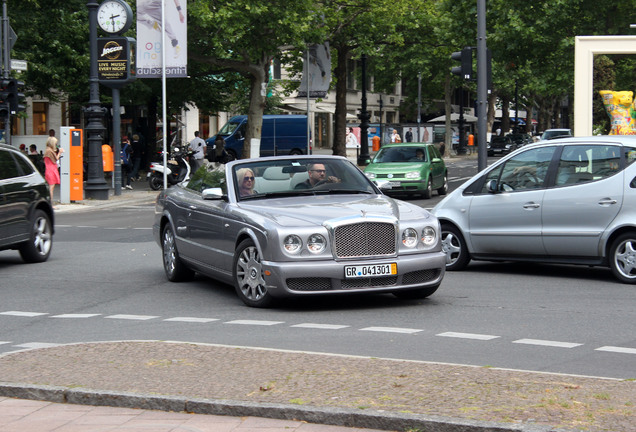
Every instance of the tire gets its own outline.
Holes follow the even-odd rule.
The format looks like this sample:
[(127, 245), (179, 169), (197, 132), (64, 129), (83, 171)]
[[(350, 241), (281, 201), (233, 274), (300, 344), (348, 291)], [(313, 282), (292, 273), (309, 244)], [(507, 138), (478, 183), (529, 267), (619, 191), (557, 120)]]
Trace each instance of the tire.
[(632, 232), (622, 234), (611, 244), (609, 259), (610, 267), (615, 277), (621, 282), (629, 284), (636, 284), (636, 233)]
[(43, 211), (39, 209), (34, 211), (30, 229), (29, 240), (20, 246), (19, 252), (23, 260), (28, 263), (37, 263), (46, 261), (50, 255), (53, 243), (52, 238), (52, 225), (49, 216)]
[(424, 199), (430, 199), (432, 195), (432, 183), (430, 177), (427, 180), (426, 188), (423, 192), (422, 195)]
[(294, 150), (291, 150), (289, 154), (295, 156), (302, 155), (303, 153), (303, 152), (297, 149), (292, 149)]
[(174, 282), (178, 282), (192, 280), (194, 276), (194, 271), (189, 268), (184, 264), (179, 255), (176, 244), (176, 239), (172, 228), (170, 224), (166, 224), (162, 232), (161, 240), (163, 264), (164, 270), (169, 281)]
[(425, 288), (408, 290), (395, 291), (393, 294), (396, 297), (402, 299), (421, 299), (426, 298), (435, 293), (439, 287), (439, 284), (437, 285)]
[(160, 190), (163, 186), (163, 179), (161, 178), (157, 175), (153, 174), (148, 179), (149, 185), (152, 190), (156, 191)]
[(442, 249), (446, 255), (446, 271), (455, 271), (464, 270), (470, 261), (470, 258), (464, 238), (457, 228), (451, 225), (443, 224), (442, 227)]
[(438, 195), (446, 195), (448, 191), (448, 181), (447, 172), (446, 174), (445, 172), (443, 181), (443, 185), (441, 188), (437, 189)]
[(262, 273), (261, 258), (260, 254), (254, 243), (251, 239), (246, 239), (241, 242), (237, 248), (234, 256), (233, 267), (233, 276), (236, 292), (239, 298), (247, 305), (251, 307), (262, 308), (267, 308), (273, 304), (273, 298), (267, 291)]

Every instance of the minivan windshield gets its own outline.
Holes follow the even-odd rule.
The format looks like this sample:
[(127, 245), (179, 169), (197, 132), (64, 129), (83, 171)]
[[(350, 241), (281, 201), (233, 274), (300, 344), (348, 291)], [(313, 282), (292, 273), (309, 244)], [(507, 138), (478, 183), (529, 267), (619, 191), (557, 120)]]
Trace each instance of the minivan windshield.
[(218, 135), (227, 136), (231, 136), (240, 124), (240, 122), (227, 122), (221, 129), (218, 133)]

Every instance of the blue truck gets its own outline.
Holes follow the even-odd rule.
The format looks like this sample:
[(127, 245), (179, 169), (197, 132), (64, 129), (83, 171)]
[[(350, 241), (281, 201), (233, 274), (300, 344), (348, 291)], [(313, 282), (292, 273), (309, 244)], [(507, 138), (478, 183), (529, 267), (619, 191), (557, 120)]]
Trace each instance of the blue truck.
[[(260, 156), (291, 155), (297, 155), (306, 154), (308, 149), (307, 128), (307, 115), (264, 115), (263, 120), (260, 147)], [(217, 134), (207, 139), (206, 143), (210, 151), (213, 147), (218, 134), (225, 139), (225, 148), (231, 159), (241, 158), (245, 138), (248, 116), (242, 115), (233, 117), (221, 128)]]

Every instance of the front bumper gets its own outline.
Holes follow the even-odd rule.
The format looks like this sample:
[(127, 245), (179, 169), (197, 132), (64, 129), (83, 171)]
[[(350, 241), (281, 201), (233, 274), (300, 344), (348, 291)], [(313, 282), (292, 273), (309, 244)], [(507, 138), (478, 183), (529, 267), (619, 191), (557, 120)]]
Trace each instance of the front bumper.
[[(285, 297), (301, 295), (376, 292), (389, 292), (430, 287), (440, 284), (445, 274), (446, 255), (441, 251), (390, 258), (337, 261), (285, 262), (262, 261), (262, 267), (265, 281), (268, 292), (274, 297)], [(345, 266), (353, 265), (397, 263), (397, 275), (349, 279), (345, 277)]]

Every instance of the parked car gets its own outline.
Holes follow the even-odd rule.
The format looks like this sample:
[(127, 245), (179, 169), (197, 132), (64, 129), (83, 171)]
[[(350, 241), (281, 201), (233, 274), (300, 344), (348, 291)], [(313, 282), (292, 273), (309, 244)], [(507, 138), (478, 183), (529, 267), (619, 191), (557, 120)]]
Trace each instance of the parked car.
[(448, 175), (444, 160), (435, 145), (420, 143), (396, 143), (384, 145), (376, 154), (372, 161), (364, 170), (367, 177), (377, 183), (386, 194), (403, 194), (412, 195), (419, 194), (427, 199), (431, 197), (433, 189), (437, 190), (439, 195), (445, 195), (448, 190)]
[(487, 155), (489, 156), (502, 155), (507, 154), (515, 150), (519, 147), (511, 138), (509, 135), (505, 136), (500, 136), (492, 135), (490, 143), (487, 144)]
[(517, 146), (517, 148), (529, 144), (533, 143), (533, 141), (529, 134), (523, 133), (513, 133), (508, 135), (507, 135)]
[(441, 248), (438, 220), (421, 207), (387, 197), (352, 163), (343, 157), (287, 156), (232, 161), (221, 170), (204, 167), (195, 172), (191, 181), (160, 192), (157, 200), (153, 234), (162, 250), (164, 271), (170, 281), (188, 280), (197, 272), (234, 286), (237, 294), (244, 303), (253, 307), (267, 307), (280, 297), (387, 292), (403, 298), (425, 298), (438, 289), (444, 275), (446, 257)]
[(540, 140), (548, 140), (555, 139), (559, 138), (572, 137), (572, 133), (570, 129), (546, 129), (541, 136)]
[[(307, 115), (264, 115), (261, 132), (260, 149), (260, 156), (291, 155), (307, 154)], [(206, 140), (208, 152), (212, 151), (217, 136), (223, 137), (225, 141), (225, 148), (232, 160), (242, 157), (243, 148), (246, 132), (248, 115), (233, 116), (216, 134)]]
[(49, 188), (43, 177), (26, 155), (13, 147), (0, 143), (0, 250), (13, 249), (18, 250), (23, 260), (30, 263), (46, 261), (50, 255), (53, 242), (54, 226), (54, 215), (50, 197)]
[(447, 270), (462, 270), (471, 260), (510, 261), (528, 261), (575, 264), (610, 267), (616, 278), (625, 283), (636, 284), (636, 163), (636, 136), (599, 136), (587, 138), (574, 138), (546, 141), (523, 148), (492, 165), (469, 180), (439, 203), (431, 212), (439, 218), (442, 228), (442, 244), (447, 256)]

